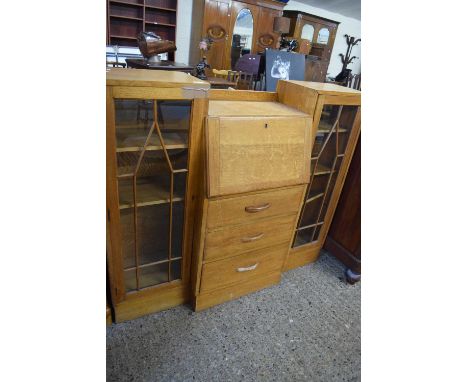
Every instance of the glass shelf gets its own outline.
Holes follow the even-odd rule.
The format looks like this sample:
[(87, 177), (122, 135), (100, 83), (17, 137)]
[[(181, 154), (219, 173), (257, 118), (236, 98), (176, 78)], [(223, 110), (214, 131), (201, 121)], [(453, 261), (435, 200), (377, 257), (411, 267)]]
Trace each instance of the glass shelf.
[[(141, 151), (144, 145), (150, 129), (149, 127), (128, 127), (126, 128), (121, 128), (117, 130), (117, 152), (134, 152)], [(165, 146), (167, 150), (188, 148), (187, 135), (182, 132), (164, 132), (162, 134)], [(145, 150), (151, 151), (156, 150), (163, 150), (163, 147), (158, 136), (153, 133)]]
[[(166, 177), (138, 178), (136, 185), (136, 196), (137, 206), (140, 207), (151, 205), (169, 203), (170, 201), (170, 179), (169, 176)], [(133, 178), (129, 178), (119, 181), (119, 208), (124, 209), (133, 207)], [(184, 173), (178, 174), (174, 177), (174, 185), (173, 202), (179, 202), (184, 200), (186, 175)]]

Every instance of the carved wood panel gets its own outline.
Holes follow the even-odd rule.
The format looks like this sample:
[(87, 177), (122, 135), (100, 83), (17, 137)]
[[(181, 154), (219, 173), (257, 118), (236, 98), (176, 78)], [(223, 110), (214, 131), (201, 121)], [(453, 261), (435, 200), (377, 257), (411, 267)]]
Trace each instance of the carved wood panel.
[(230, 46), (230, 38), (228, 29), (230, 14), (230, 6), (228, 1), (222, 0), (205, 0), (205, 7), (203, 31), (203, 37), (210, 37), (213, 41), (210, 50), (204, 53), (207, 57), (208, 62), (212, 68), (220, 69), (223, 68), (225, 58), (227, 41)]
[(256, 47), (257, 53), (265, 52), (265, 48), (275, 49), (278, 40), (280, 36), (279, 34), (273, 32), (273, 28), (274, 18), (281, 16), (282, 12), (283, 11), (259, 7), (257, 34), (255, 35), (254, 40), (256, 43)]

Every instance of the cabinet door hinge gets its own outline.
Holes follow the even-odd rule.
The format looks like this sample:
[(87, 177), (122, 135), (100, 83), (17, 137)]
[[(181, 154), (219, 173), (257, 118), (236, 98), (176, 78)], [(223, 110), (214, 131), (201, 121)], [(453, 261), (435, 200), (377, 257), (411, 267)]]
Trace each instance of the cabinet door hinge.
[(107, 218), (109, 222), (110, 220), (110, 211), (111, 210), (107, 209)]

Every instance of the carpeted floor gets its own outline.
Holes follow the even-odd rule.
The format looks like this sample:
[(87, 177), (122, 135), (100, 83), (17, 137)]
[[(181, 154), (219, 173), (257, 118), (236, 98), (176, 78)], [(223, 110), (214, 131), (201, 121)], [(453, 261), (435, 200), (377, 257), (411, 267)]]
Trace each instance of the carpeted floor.
[(350, 286), (343, 281), (344, 267), (325, 252), (316, 263), (285, 273), (279, 285), (194, 314), (188, 306), (182, 306), (121, 324), (115, 324), (107, 328), (107, 381), (223, 381), (360, 381), (360, 283)]

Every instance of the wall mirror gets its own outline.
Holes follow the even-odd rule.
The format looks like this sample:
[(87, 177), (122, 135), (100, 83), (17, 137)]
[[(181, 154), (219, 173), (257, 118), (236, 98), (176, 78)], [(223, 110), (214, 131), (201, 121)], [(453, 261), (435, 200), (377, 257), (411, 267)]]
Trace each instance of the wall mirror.
[(314, 27), (313, 26), (309, 24), (305, 24), (302, 29), (301, 35), (301, 39), (306, 39), (312, 42), (313, 40), (314, 31)]
[(231, 68), (235, 69), (234, 68), (237, 61), (242, 55), (251, 53), (252, 44), (253, 38), (253, 17), (251, 12), (249, 9), (243, 8), (238, 14), (234, 27), (232, 35), (231, 54)]
[(328, 44), (329, 34), (330, 33), (328, 29), (327, 28), (323, 28), (319, 30), (317, 42), (320, 44)]

